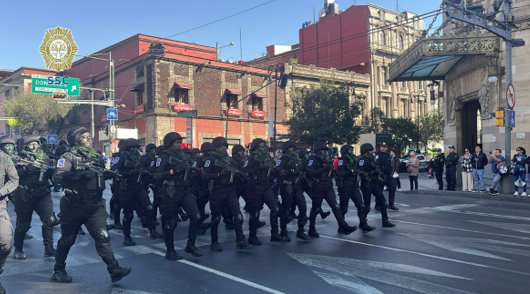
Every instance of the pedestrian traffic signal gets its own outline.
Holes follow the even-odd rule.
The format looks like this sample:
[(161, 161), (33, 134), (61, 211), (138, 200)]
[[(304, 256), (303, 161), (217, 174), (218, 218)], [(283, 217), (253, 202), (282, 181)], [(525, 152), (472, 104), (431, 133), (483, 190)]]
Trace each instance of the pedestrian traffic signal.
[(63, 92), (56, 92), (53, 94), (53, 98), (56, 99), (65, 99), (67, 98), (67, 94)]
[(500, 111), (495, 111), (496, 126), (504, 126), (505, 121), (504, 110), (498, 110)]

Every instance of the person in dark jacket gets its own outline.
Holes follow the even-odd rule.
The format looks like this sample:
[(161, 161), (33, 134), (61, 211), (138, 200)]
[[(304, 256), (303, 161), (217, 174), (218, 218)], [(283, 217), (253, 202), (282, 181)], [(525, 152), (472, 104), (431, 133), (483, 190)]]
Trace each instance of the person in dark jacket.
[[(396, 183), (392, 175), (392, 159), (388, 151), (388, 146), (384, 141), (380, 147), (380, 151), (376, 155), (376, 161), (381, 172), (381, 176), (384, 181), (379, 181), (378, 185), (379, 184), (381, 191), (384, 191), (384, 187), (386, 186), (388, 190), (389, 200), (389, 207), (395, 210), (399, 210), (394, 205), (396, 189)], [(380, 211), (380, 203), (379, 204), (376, 198), (376, 205), (375, 209)]]
[(475, 152), (472, 156), (471, 163), (472, 161), (473, 172), (474, 184), (474, 188), (472, 192), (479, 192), (479, 181), (480, 183), (480, 192), (486, 193), (484, 179), (483, 174), (484, 176), (484, 169), (488, 162), (488, 158), (482, 151), (482, 144), (477, 144), (475, 148)]
[(433, 171), (435, 174), (435, 176), (439, 186), (438, 190), (443, 190), (443, 171), (445, 163), (445, 154), (442, 153), (442, 149), (438, 148), (437, 151), (437, 155), (433, 160), (432, 165)]
[(456, 146), (453, 145), (449, 146), (449, 152), (446, 156), (445, 160), (446, 176), (447, 186), (447, 190), (451, 191), (455, 191), (456, 183), (456, 168), (458, 164), (458, 155), (455, 151), (455, 147)]

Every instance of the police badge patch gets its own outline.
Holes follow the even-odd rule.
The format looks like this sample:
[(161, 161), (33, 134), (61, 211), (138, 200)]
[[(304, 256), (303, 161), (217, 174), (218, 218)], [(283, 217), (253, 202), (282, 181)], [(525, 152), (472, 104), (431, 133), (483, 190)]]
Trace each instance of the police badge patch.
[(338, 166), (342, 166), (343, 162), (343, 160), (339, 160), (338, 162)]
[(281, 160), (277, 160), (276, 165), (276, 166), (280, 166), (281, 162)]
[(114, 164), (117, 164), (119, 161), (120, 157), (116, 157), (114, 161)]
[(204, 165), (204, 167), (207, 167), (205, 168), (209, 167), (210, 164), (210, 160), (207, 160)]
[(157, 158), (156, 165), (156, 167), (159, 167), (161, 162), (161, 158)]
[(64, 167), (64, 159), (59, 159), (57, 163), (57, 167), (59, 168)]
[(363, 166), (364, 164), (364, 160), (360, 160), (359, 162), (359, 166)]
[(151, 161), (150, 167), (153, 167), (155, 165), (155, 161)]
[(248, 164), (248, 160), (246, 160), (244, 166), (244, 168), (246, 168)]
[(308, 166), (312, 166), (313, 160), (310, 160), (308, 164)]

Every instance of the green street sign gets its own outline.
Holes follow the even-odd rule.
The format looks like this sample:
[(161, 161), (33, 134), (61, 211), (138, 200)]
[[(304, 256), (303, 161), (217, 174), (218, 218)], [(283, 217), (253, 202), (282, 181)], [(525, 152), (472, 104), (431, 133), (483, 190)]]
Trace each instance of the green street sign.
[(197, 115), (197, 110), (193, 110), (191, 111), (187, 111), (177, 112), (177, 117), (196, 117)]
[(69, 96), (79, 96), (79, 78), (72, 78), (64, 76), (32, 76), (32, 93), (47, 94), (52, 94), (55, 92), (65, 92)]

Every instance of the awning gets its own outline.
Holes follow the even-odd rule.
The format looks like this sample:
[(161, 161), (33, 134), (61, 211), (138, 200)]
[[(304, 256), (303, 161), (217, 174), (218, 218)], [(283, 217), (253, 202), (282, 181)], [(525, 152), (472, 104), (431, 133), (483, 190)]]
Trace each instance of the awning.
[(266, 96), (264, 93), (258, 92), (256, 92), (252, 94), (252, 97), (263, 98), (267, 97)]
[(179, 82), (175, 82), (174, 85), (175, 88), (188, 89), (193, 89), (192, 85), (187, 83)]
[(463, 57), (474, 55), (488, 55), (495, 54), (500, 48), (499, 38), (491, 33), (483, 33), (481, 34), (473, 33), (471, 34), (449, 35), (437, 38), (426, 38), (418, 41), (397, 58), (389, 67), (389, 81), (394, 82), (401, 81), (444, 80), (446, 76)]
[(242, 95), (242, 92), (238, 89), (231, 88), (227, 88), (226, 87), (225, 94), (232, 95)]
[(144, 84), (139, 84), (141, 85), (137, 85), (129, 90), (129, 91), (134, 92), (143, 92), (144, 90)]

